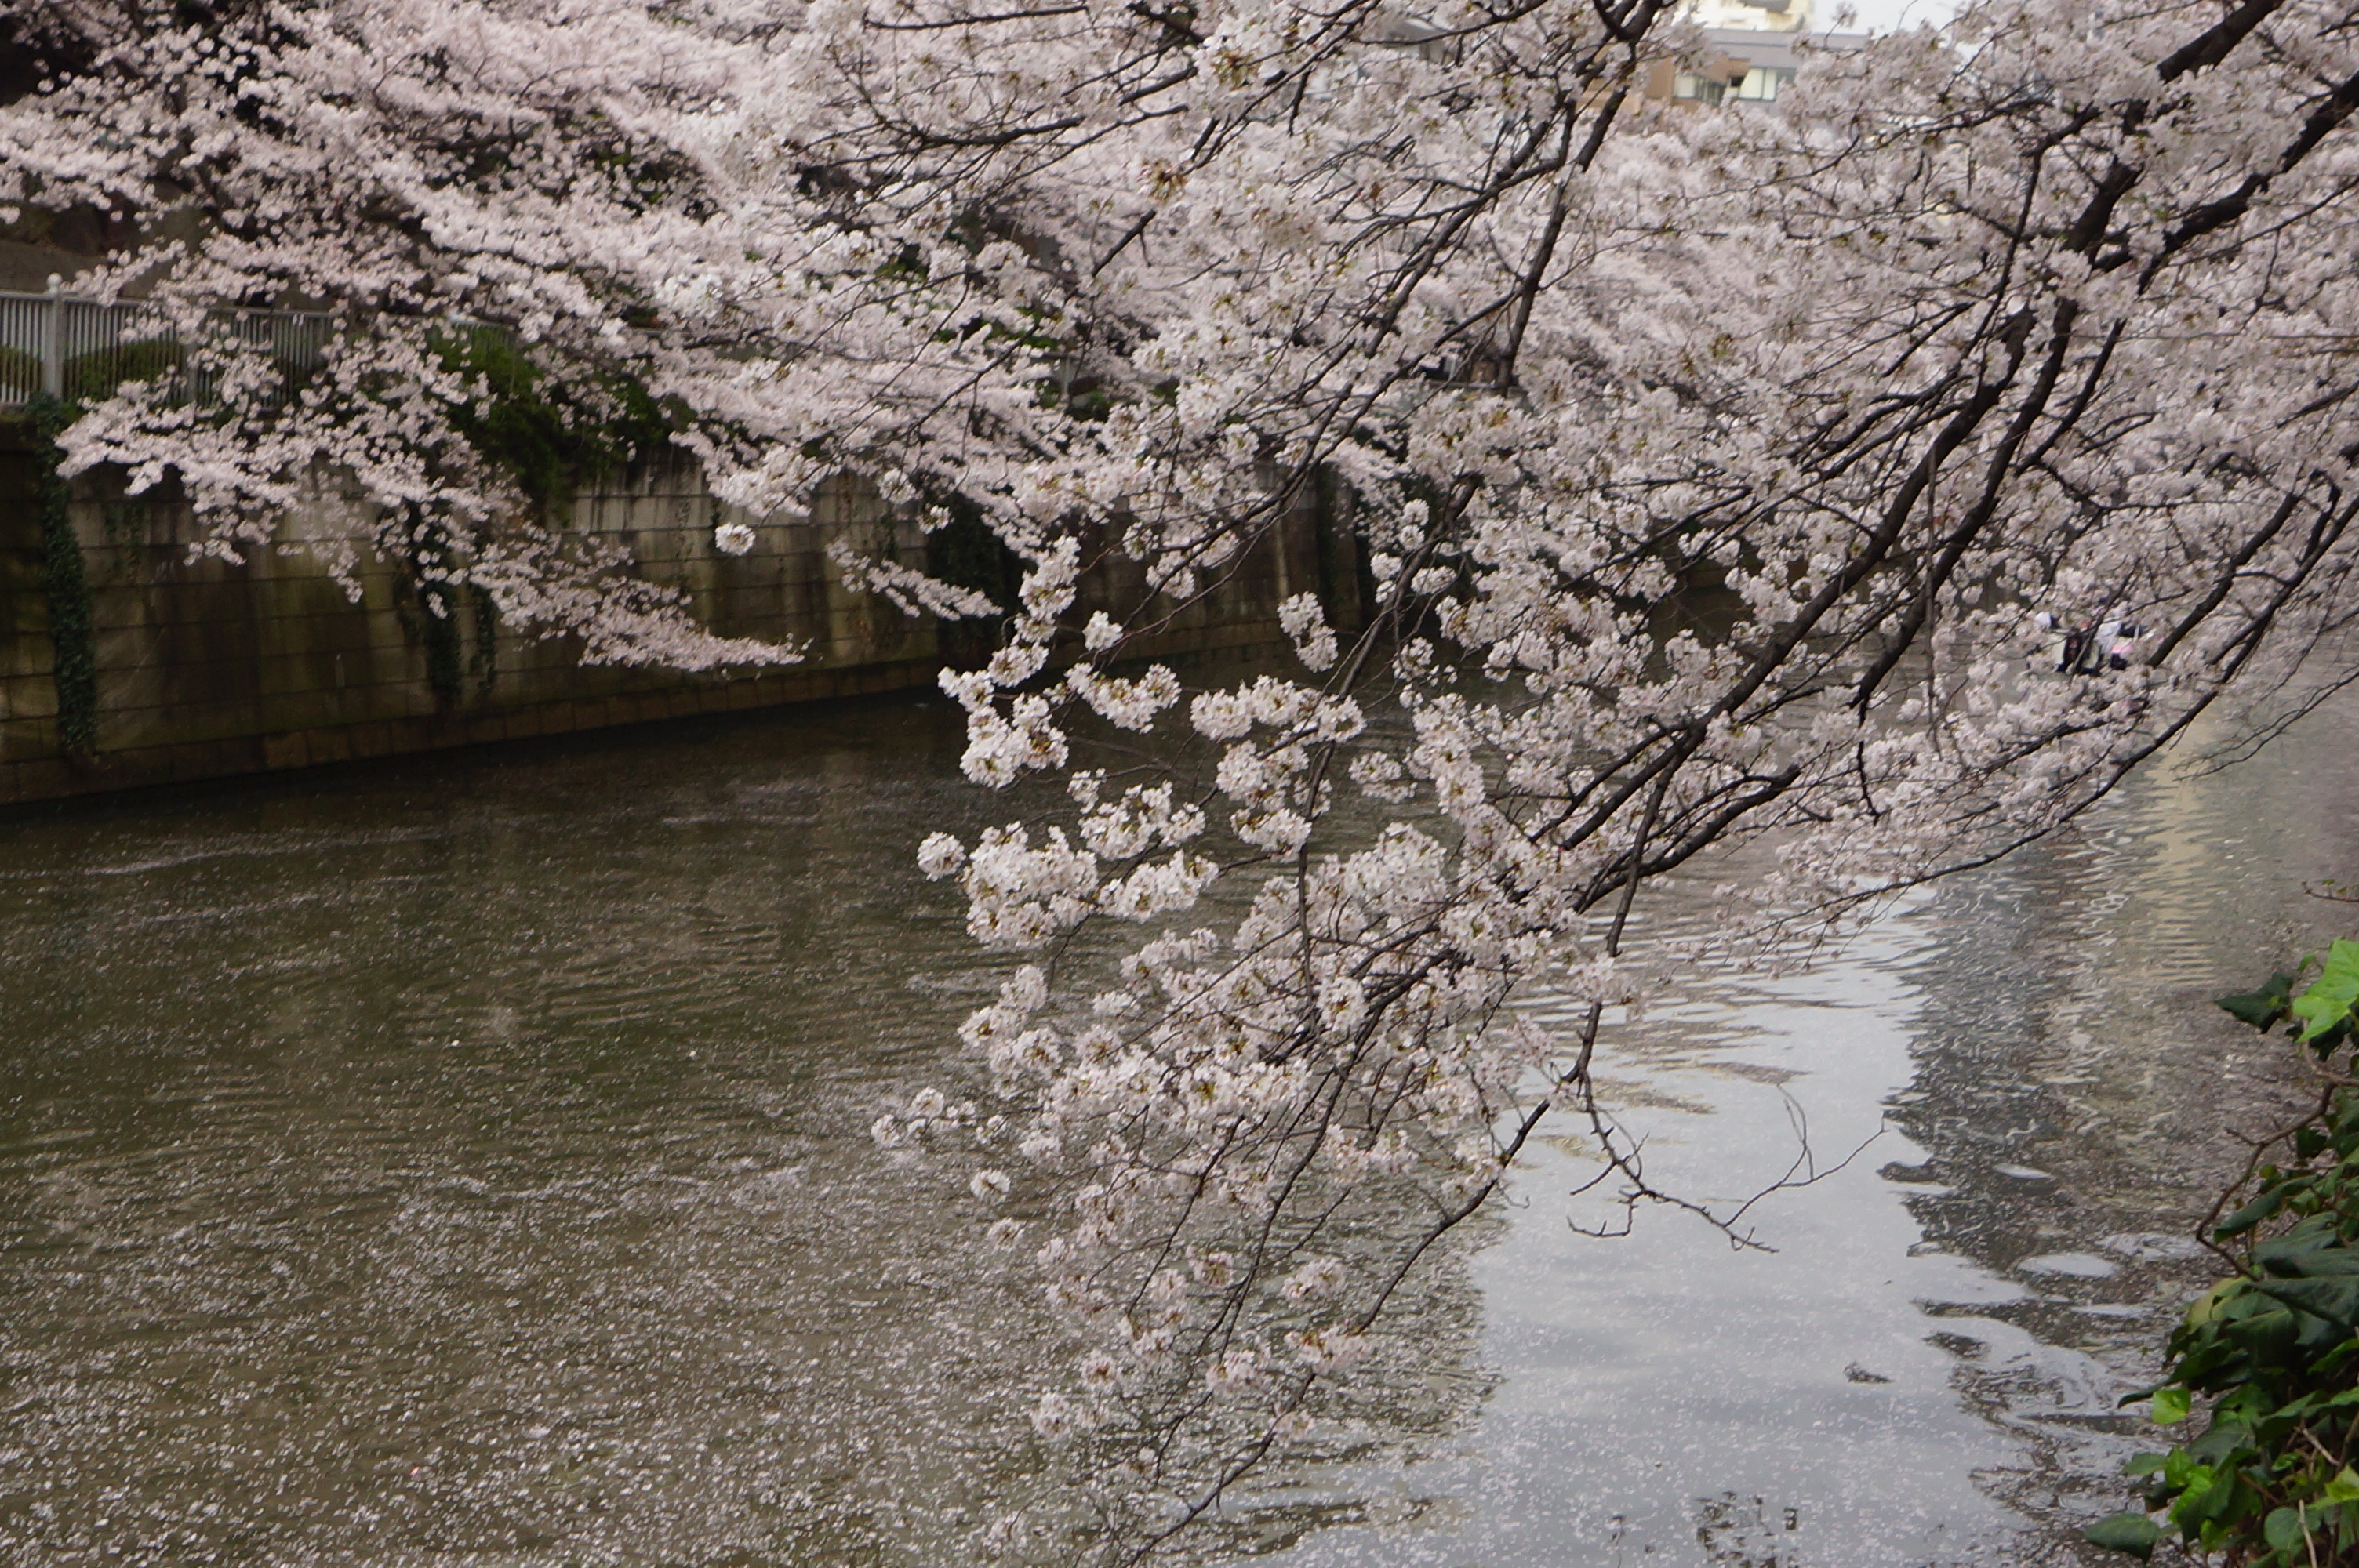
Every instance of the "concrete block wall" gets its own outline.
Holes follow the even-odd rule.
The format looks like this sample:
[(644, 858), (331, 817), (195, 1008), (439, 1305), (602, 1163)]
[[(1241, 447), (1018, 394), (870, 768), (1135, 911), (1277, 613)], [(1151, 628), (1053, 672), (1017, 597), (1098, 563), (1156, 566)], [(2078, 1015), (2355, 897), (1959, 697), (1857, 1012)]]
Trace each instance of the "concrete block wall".
[[(753, 518), (720, 505), (689, 463), (638, 472), (575, 501), (573, 524), (583, 535), (628, 549), (645, 578), (683, 589), (704, 622), (721, 633), (802, 645), (803, 663), (753, 671), (704, 674), (582, 665), (574, 638), (530, 639), (499, 624), (466, 589), (439, 626), (408, 567), (366, 556), (356, 562), (357, 600), (331, 572), (332, 495), (283, 521), (271, 545), (237, 562), (190, 556), (195, 520), (175, 497), (125, 495), (119, 474), (95, 473), (77, 481), (71, 511), (88, 582), (98, 688), (96, 754), (68, 758), (60, 747), (32, 453), (0, 440), (0, 805), (929, 685), (952, 640), (880, 598), (846, 589), (826, 550), (839, 537), (921, 568), (929, 543), (915, 521), (892, 514), (860, 481), (831, 481), (805, 514)], [(1357, 557), (1309, 489), (1276, 543), (1256, 548), (1208, 603), (1177, 615), (1139, 652), (1171, 657), (1273, 643), (1277, 600), (1327, 584), (1346, 623), (1357, 620)], [(1113, 559), (1084, 578), (1081, 613), (1135, 610), (1145, 593), (1134, 566)], [(756, 548), (735, 558), (712, 548), (713, 526), (734, 519), (755, 528)], [(439, 641), (454, 680), (433, 681), (430, 646)]]

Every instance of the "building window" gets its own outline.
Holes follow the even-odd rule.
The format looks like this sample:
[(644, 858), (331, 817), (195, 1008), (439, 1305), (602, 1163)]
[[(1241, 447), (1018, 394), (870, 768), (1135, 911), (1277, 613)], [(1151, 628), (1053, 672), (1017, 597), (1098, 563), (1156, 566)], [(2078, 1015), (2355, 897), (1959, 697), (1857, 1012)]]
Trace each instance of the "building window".
[(1794, 79), (1796, 71), (1789, 68), (1754, 68), (1749, 70), (1735, 90), (1735, 96), (1740, 100), (1761, 101), (1775, 101), (1784, 86)]
[(1697, 101), (1707, 104), (1717, 105), (1722, 103), (1727, 92), (1727, 85), (1718, 79), (1693, 73), (1680, 73), (1674, 78), (1673, 97), (1679, 100)]

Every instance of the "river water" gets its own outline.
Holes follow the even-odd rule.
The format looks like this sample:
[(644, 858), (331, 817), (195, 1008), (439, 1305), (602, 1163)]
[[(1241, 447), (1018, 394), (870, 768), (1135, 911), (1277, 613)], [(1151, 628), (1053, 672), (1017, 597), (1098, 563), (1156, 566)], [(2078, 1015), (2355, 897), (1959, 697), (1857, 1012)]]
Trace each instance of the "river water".
[[(0, 822), (0, 1563), (915, 1565), (965, 1561), (971, 1531), (1039, 1471), (1023, 1395), (1050, 1375), (1031, 1281), (975, 1245), (980, 1222), (951, 1173), (881, 1155), (864, 1131), (880, 1108), (947, 1071), (955, 1022), (997, 979), (967, 945), (952, 894), (914, 874), (915, 840), (1011, 814), (957, 780), (955, 713), (912, 699), (657, 730), (123, 802)], [(1732, 1199), (1776, 1181), (1805, 1146), (1825, 1175), (1754, 1208), (1752, 1252), (1676, 1214), (1642, 1213), (1630, 1238), (1596, 1242), (1579, 1139), (1547, 1144), (1519, 1172), (1516, 1204), (1450, 1274), (1391, 1438), (1280, 1473), (1235, 1504), (1197, 1555), (1301, 1564), (1700, 1564), (1835, 1568), (2076, 1561), (2076, 1524), (2121, 1505), (2115, 1466), (2150, 1431), (2114, 1406), (2204, 1270), (2183, 1238), (2240, 1149), (2301, 1092), (2293, 1065), (2207, 1006), (2343, 925), (2301, 882), (2348, 874), (2359, 818), (2341, 773), (2359, 717), (2347, 704), (2229, 773), (2156, 773), (2069, 839), (1919, 898), (1802, 975), (1753, 984), (1618, 1035), (1605, 1072), (1667, 1187)]]

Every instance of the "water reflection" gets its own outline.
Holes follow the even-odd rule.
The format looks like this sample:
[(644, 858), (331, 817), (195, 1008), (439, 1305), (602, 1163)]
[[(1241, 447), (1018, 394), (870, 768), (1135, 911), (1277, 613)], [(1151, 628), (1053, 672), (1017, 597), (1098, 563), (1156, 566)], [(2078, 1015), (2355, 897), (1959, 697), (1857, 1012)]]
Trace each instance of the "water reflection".
[[(996, 983), (967, 945), (952, 893), (916, 878), (907, 847), (1010, 811), (955, 782), (955, 716), (912, 701), (149, 801), (0, 825), (0, 1561), (422, 1563), (935, 1563), (962, 1560), (971, 1527), (1038, 1469), (1022, 1393), (1056, 1358), (1027, 1278), (974, 1243), (982, 1220), (937, 1172), (884, 1162), (864, 1133), (882, 1103), (940, 1075), (954, 1021)], [(1811, 972), (1658, 1017), (1616, 1043), (1607, 1071), (1665, 1186), (1724, 1198), (1774, 1181), (1792, 1156), (1798, 1113), (1832, 1176), (1759, 1208), (1760, 1253), (1661, 1213), (1622, 1243), (1579, 1239), (1586, 1150), (1570, 1134), (1535, 1152), (1495, 1244), (1436, 1278), (1429, 1362), (1400, 1393), (1389, 1434), (1239, 1500), (1204, 1550), (1303, 1563), (1875, 1565), (2060, 1561), (2077, 1518), (2117, 1506), (2112, 1470), (2137, 1427), (2114, 1411), (2168, 1306), (2202, 1276), (2179, 1238), (2238, 1150), (2225, 1130), (2267, 1124), (2299, 1086), (2205, 1002), (2341, 923), (2295, 885), (2347, 865), (2359, 827), (2332, 776), (2354, 724), (2325, 714), (2258, 765), (2216, 778), (2157, 778), (2071, 841), (1929, 895)]]
[(1793, 1153), (1798, 1109), (1822, 1161), (1866, 1144), (1864, 1157), (1810, 1188), (1777, 1194), (1753, 1217), (1776, 1254), (1736, 1253), (1709, 1228), (1657, 1212), (1632, 1240), (1600, 1244), (1571, 1231), (1611, 1216), (1564, 1196), (1593, 1170), (1574, 1139), (1532, 1160), (1518, 1186), (1525, 1206), (1476, 1271), (1500, 1391), (1460, 1443), (1423, 1462), (1325, 1482), (1450, 1500), (1446, 1522), (1330, 1532), (1288, 1558), (1295, 1565), (1652, 1563), (1834, 1568), (2107, 1561), (2077, 1541), (2079, 1526), (2125, 1502), (2117, 1466), (2152, 1431), (2116, 1401), (2144, 1381), (2170, 1312), (2212, 1275), (2188, 1231), (2245, 1152), (2236, 1134), (2281, 1125), (2302, 1089), (2289, 1057), (2211, 1008), (2209, 1000), (2341, 931), (2347, 910), (2303, 897), (2300, 882), (2352, 865), (2359, 813), (2333, 773), (2359, 727), (2359, 707), (2317, 715), (2258, 763), (2224, 773), (2158, 773), (2066, 840), (1925, 895), (1809, 973), (1659, 1018), (1618, 1044), (1608, 1069), (1664, 1187), (1734, 1199), (1776, 1180)]

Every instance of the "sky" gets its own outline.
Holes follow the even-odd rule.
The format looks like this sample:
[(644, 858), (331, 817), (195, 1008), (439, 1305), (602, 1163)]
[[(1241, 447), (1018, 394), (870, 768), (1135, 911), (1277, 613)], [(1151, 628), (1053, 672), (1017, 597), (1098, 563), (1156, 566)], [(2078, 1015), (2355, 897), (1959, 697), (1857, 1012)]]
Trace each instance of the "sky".
[[(1929, 22), (1938, 26), (1946, 21), (1959, 8), (1955, 0), (1851, 0), (1858, 20), (1843, 31), (1863, 30), (1877, 34), (1888, 33), (1905, 27)], [(1813, 20), (1817, 30), (1836, 30), (1833, 15), (1842, 0), (1815, 0)]]

